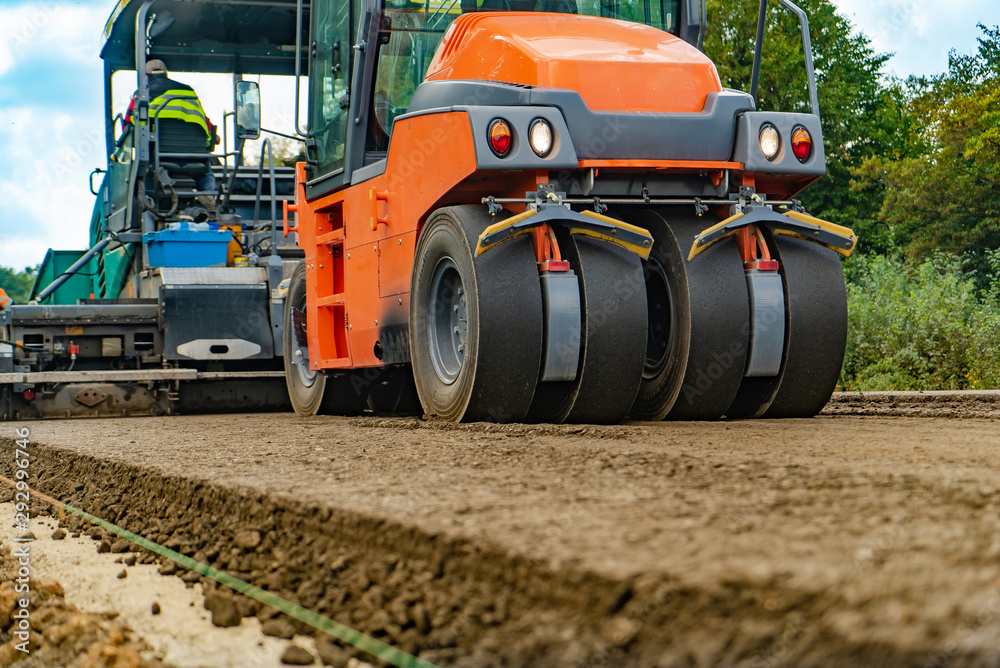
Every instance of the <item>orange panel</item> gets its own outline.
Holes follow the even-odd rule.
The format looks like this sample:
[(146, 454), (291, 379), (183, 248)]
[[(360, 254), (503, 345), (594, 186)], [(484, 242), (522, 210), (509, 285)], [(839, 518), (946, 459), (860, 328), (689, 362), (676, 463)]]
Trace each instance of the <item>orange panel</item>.
[(386, 297), (408, 293), (410, 289), (411, 277), (417, 235), (415, 231), (406, 234), (380, 241), (379, 246), (380, 250), (379, 261), (380, 297)]
[(458, 79), (508, 82), (578, 91), (589, 108), (596, 111), (694, 112), (702, 110), (708, 93), (723, 90), (715, 65), (696, 48), (669, 33), (647, 26), (619, 20), (579, 15), (524, 12), (492, 12), (487, 14), (466, 14), (457, 18), (449, 28), (428, 70), (427, 80)]
[[(380, 364), (373, 354), (373, 346), (378, 337), (379, 297), (378, 280), (378, 246), (376, 242), (356, 246), (348, 249), (346, 265), (348, 337), (353, 354), (352, 359), (352, 366), (372, 366)], [(347, 224), (350, 231), (350, 219)]]
[[(450, 202), (448, 194), (477, 169), (470, 123), (465, 112), (449, 112), (406, 119), (395, 124), (387, 159), (387, 171), (383, 175), (310, 202), (306, 201), (304, 163), (297, 166), (296, 197), (299, 244), (306, 252), (310, 357), (316, 368), (370, 367), (390, 363), (378, 359), (375, 343), (398, 348), (407, 317), (409, 284), (417, 233), (428, 215), (435, 209)], [(371, 188), (386, 195), (386, 201), (377, 201), (377, 217), (382, 220), (373, 231)], [(388, 261), (380, 261), (380, 249), (388, 249)]]

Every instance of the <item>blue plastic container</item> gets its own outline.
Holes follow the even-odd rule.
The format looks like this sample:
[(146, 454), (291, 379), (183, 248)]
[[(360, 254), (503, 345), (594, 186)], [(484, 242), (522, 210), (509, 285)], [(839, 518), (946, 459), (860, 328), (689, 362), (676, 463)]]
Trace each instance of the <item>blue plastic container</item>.
[(175, 223), (168, 229), (143, 235), (143, 240), (147, 245), (150, 268), (165, 267), (202, 267), (225, 266), (227, 261), (227, 247), (232, 238), (232, 232), (225, 230), (210, 230), (206, 224), (190, 225), (186, 223)]

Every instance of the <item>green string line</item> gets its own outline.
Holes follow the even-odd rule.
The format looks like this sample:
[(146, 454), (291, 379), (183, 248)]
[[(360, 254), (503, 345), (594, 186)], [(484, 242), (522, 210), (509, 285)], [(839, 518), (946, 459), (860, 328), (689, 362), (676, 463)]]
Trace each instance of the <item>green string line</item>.
[(270, 607), (326, 633), (343, 642), (366, 652), (398, 668), (437, 668), (435, 665), (353, 629), (232, 576), (85, 512), (65, 503), (61, 504), (65, 510), (141, 546)]

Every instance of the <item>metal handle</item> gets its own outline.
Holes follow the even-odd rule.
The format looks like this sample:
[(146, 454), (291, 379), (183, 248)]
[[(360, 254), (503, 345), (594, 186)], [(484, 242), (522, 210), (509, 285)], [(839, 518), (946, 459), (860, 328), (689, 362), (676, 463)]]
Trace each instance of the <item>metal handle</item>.
[(272, 251), (277, 248), (278, 235), (277, 237), (276, 183), (272, 145), (270, 139), (265, 139), (261, 151), (261, 157), (258, 169), (253, 224), (256, 231), (258, 227), (261, 195), (263, 179), (264, 157), (267, 156), (269, 169), (269, 181), (271, 192), (271, 220), (270, 225), (271, 231)]
[(95, 189), (93, 185), (93, 176), (96, 174), (102, 174), (106, 171), (100, 168), (95, 168), (91, 173), (89, 179), (89, 185), (92, 195), (97, 196), (99, 193)]
[(149, 9), (156, 0), (145, 0), (136, 13), (135, 46), (135, 63), (137, 75), (137, 95), (135, 107), (135, 117), (139, 120), (134, 124), (140, 128), (137, 134), (137, 143), (138, 160), (140, 164), (147, 165), (149, 160), (148, 137), (148, 130), (142, 128), (142, 121), (146, 120), (145, 116), (148, 112), (149, 95), (148, 86), (148, 78), (146, 72), (146, 54), (148, 43), (146, 36), (146, 26)]
[(283, 200), (283, 235), (286, 239), (291, 232), (298, 232), (298, 224), (290, 226), (289, 223), (289, 212), (297, 214), (298, 210), (297, 205), (289, 202), (288, 200)]
[(297, 0), (296, 9), (296, 34), (295, 57), (295, 104), (294, 111), (295, 129), (297, 134), (303, 137), (310, 137), (308, 128), (304, 132), (300, 126), (300, 88), (301, 66), (301, 44), (302, 26), (303, 0)]
[[(781, 5), (797, 16), (799, 20), (802, 38), (807, 79), (809, 90), (811, 112), (819, 118), (820, 112), (809, 31), (808, 18), (805, 12), (789, 0), (775, 0)], [(754, 63), (751, 84), (751, 94), (755, 101), (761, 61), (763, 30), (767, 0), (761, 0), (758, 22), (757, 41), (755, 46)]]
[(384, 224), (388, 226), (389, 222), (387, 218), (380, 218), (378, 214), (378, 202), (383, 201), (388, 203), (389, 197), (389, 192), (385, 191), (379, 192), (375, 187), (371, 187), (369, 191), (370, 219), (370, 228), (372, 231), (376, 230), (379, 224)]
[(372, 7), (375, 3), (369, 2), (370, 7), (365, 12), (363, 19), (359, 25), (358, 38), (353, 48), (357, 53), (354, 58), (355, 64), (353, 76), (353, 81), (360, 82), (361, 90), (354, 97), (353, 123), (357, 125), (361, 124), (365, 114), (364, 106), (369, 98), (371, 87), (371, 77), (362, 77), (366, 63), (365, 52), (368, 46), (368, 40), (371, 33), (377, 30), (375, 23), (376, 12)]

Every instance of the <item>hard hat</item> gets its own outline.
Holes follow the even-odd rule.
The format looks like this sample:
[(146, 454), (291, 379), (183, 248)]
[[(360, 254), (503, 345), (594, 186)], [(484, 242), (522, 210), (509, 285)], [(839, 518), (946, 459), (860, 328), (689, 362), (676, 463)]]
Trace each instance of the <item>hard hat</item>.
[(167, 68), (164, 62), (158, 59), (153, 59), (146, 62), (146, 75), (161, 74), (167, 75)]

